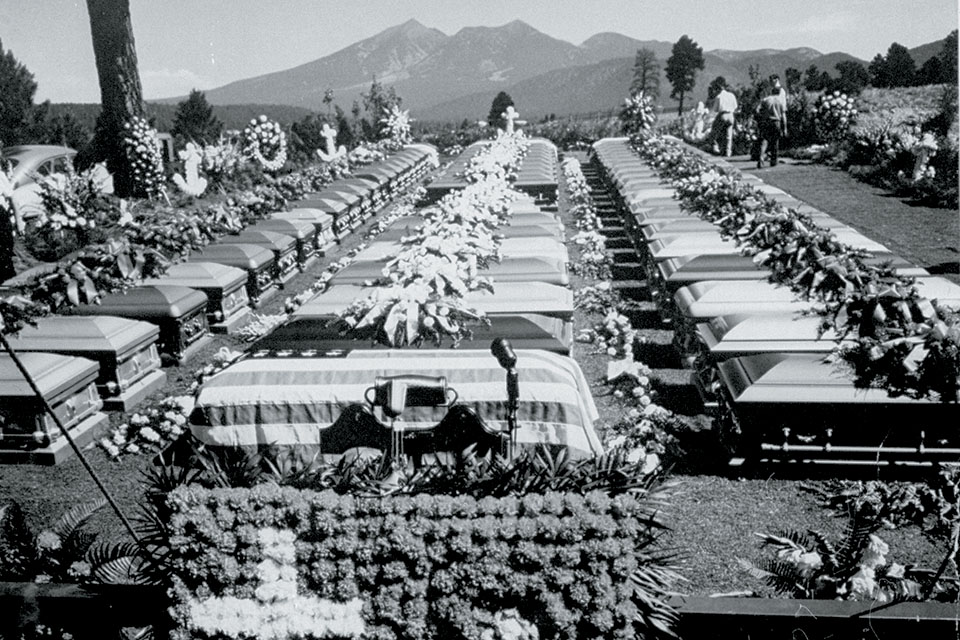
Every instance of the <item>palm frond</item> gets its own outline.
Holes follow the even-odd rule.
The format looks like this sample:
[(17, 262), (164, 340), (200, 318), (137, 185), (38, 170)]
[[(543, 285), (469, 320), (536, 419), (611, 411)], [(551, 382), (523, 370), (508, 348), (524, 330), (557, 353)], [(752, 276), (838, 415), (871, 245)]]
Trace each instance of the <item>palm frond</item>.
[(94, 513), (108, 504), (106, 499), (101, 497), (87, 503), (77, 505), (68, 510), (52, 527), (51, 531), (57, 535), (63, 540), (67, 540), (78, 529), (83, 526), (86, 522)]
[(100, 544), (92, 546), (87, 554), (87, 560), (91, 566), (91, 580), (98, 583), (109, 584), (156, 584), (148, 573), (144, 571), (146, 563), (142, 549), (134, 543), (119, 543), (117, 544)]
[(863, 509), (853, 509), (847, 522), (842, 540), (837, 548), (838, 567), (842, 574), (848, 573), (851, 575), (857, 571), (860, 559), (869, 541), (869, 537), (881, 528), (882, 523), (873, 513)]

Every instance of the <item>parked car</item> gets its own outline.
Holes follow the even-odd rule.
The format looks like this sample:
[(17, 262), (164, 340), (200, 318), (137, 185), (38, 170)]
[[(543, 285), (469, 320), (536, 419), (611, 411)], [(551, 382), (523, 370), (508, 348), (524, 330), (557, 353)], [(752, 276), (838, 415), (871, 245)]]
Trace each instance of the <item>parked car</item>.
[[(7, 166), (13, 187), (13, 203), (18, 229), (22, 231), (26, 221), (39, 216), (43, 212), (37, 180), (48, 177), (67, 174), (72, 168), (77, 151), (67, 147), (51, 145), (21, 145), (4, 148), (0, 153), (0, 161)], [(111, 193), (113, 189), (112, 178), (102, 165), (98, 165), (98, 177), (102, 177), (104, 192)]]

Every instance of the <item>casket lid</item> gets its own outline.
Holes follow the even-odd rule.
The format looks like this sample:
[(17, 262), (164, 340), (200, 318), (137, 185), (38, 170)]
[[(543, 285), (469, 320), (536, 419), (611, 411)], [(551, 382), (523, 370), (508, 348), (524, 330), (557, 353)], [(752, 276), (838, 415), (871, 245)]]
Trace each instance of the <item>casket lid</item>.
[(344, 199), (335, 192), (325, 192), (307, 194), (301, 199), (295, 202), (298, 208), (316, 209), (329, 214), (339, 214), (347, 209), (349, 205)]
[[(563, 320), (535, 314), (490, 315), (490, 326), (476, 325), (471, 327), (474, 337), (462, 341), (459, 348), (476, 349), (488, 347), (495, 338), (503, 337), (508, 339), (515, 349), (539, 349), (550, 352), (568, 354), (572, 340), (572, 327)], [(339, 327), (332, 326), (328, 316), (322, 317), (296, 316), (253, 344), (249, 349), (251, 353), (264, 350), (273, 351), (291, 350), (298, 352), (313, 350), (318, 351), (364, 349), (386, 350), (392, 348), (372, 341), (372, 335), (360, 336), (342, 336)], [(430, 342), (421, 348), (451, 349), (454, 345), (450, 337), (444, 337), (439, 347)]]
[(112, 353), (119, 359), (156, 341), (159, 336), (159, 328), (152, 323), (114, 316), (51, 316), (38, 319), (35, 326), (26, 326), (16, 337), (10, 338), (10, 345), (17, 351), (45, 351), (55, 353), (71, 352)]
[(316, 235), (316, 228), (312, 223), (302, 220), (292, 219), (274, 218), (262, 220), (247, 228), (248, 230), (278, 233), (298, 239), (303, 240), (309, 239)]
[(364, 195), (375, 190), (379, 186), (375, 180), (365, 179), (355, 175), (353, 178), (344, 178), (327, 185), (331, 188), (335, 188), (339, 186), (350, 187), (355, 188), (357, 193)]
[(819, 336), (819, 331), (822, 321), (819, 316), (774, 313), (766, 315), (734, 314), (717, 317), (698, 325), (697, 330), (703, 340), (714, 354), (760, 352), (794, 352), (798, 351), (829, 352), (836, 346), (836, 332), (830, 329)]
[[(494, 263), (479, 273), (493, 278), (495, 285), (499, 282), (543, 282), (562, 285), (570, 283), (565, 262), (543, 257), (527, 257), (525, 258), (505, 258), (499, 263)], [(367, 281), (377, 280), (383, 277), (383, 264), (376, 262), (355, 262), (334, 274), (332, 281), (343, 284), (362, 284)]]
[(810, 354), (789, 354), (775, 353), (754, 355), (730, 359), (719, 364), (720, 377), (738, 405), (760, 404), (765, 405), (838, 405), (851, 404), (880, 406), (894, 404), (935, 404), (933, 400), (918, 400), (905, 396), (890, 396), (886, 389), (859, 389), (854, 386), (851, 372), (841, 364), (826, 361), (824, 355)]
[(162, 277), (144, 280), (143, 284), (148, 285), (169, 284), (201, 289), (221, 289), (225, 292), (230, 292), (244, 285), (248, 278), (247, 270), (214, 262), (188, 262), (173, 264)]
[(321, 229), (326, 229), (332, 227), (334, 221), (333, 216), (318, 209), (312, 208), (295, 208), (290, 211), (278, 212), (273, 214), (273, 219), (301, 220), (309, 222), (315, 225), (320, 225)]
[(201, 250), (192, 252), (188, 258), (188, 262), (215, 262), (247, 270), (256, 271), (274, 262), (275, 258), (272, 251), (256, 244), (229, 243), (208, 245)]
[(99, 305), (82, 305), (70, 310), (75, 315), (116, 315), (129, 318), (142, 319), (181, 318), (207, 306), (208, 299), (204, 293), (187, 287), (172, 285), (135, 286), (125, 292), (112, 293), (104, 297)]
[(248, 228), (238, 234), (234, 235), (225, 236), (218, 241), (217, 244), (249, 244), (261, 246), (280, 253), (288, 251), (294, 248), (296, 241), (293, 237), (279, 233), (263, 230), (257, 230)]
[[(18, 356), (48, 402), (54, 404), (61, 398), (95, 381), (99, 371), (98, 363), (85, 358), (48, 353), (26, 352)], [(0, 401), (6, 402), (35, 398), (35, 394), (11, 358), (5, 354), (0, 354)]]
[[(573, 292), (568, 288), (553, 284), (525, 282), (503, 282), (497, 284), (493, 293), (487, 290), (480, 290), (467, 293), (464, 299), (464, 304), (490, 315), (503, 314), (534, 313), (547, 316), (571, 319), (574, 311)], [(293, 313), (293, 317), (331, 317), (344, 309), (356, 299), (378, 294), (379, 288), (354, 285), (337, 284), (314, 296)]]
[(379, 186), (386, 184), (395, 176), (395, 173), (382, 166), (372, 165), (355, 172), (354, 175), (359, 178), (369, 180), (376, 183)]
[[(321, 194), (329, 194), (337, 196), (342, 199), (346, 198), (352, 198), (361, 199), (366, 197), (372, 193), (373, 188), (362, 187), (354, 183), (348, 182), (342, 180), (329, 184)], [(356, 200), (350, 199), (351, 203)]]

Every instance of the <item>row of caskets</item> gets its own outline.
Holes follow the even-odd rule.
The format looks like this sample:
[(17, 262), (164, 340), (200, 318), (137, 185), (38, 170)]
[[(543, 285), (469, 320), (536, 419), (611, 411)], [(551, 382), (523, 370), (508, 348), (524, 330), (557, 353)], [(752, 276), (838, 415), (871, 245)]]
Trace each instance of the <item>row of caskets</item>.
[[(557, 198), (558, 172), (558, 152), (556, 146), (548, 140), (540, 138), (532, 138), (514, 177), (511, 181), (514, 188), (532, 197), (537, 203), (544, 204), (555, 203)], [(468, 181), (464, 174), (472, 158), (481, 153), (491, 142), (479, 141), (470, 145), (455, 159), (426, 188), (426, 201), (432, 203), (438, 201), (451, 192), (465, 187)]]
[[(229, 332), (247, 321), (250, 310), (309, 265), (386, 202), (436, 166), (436, 151), (425, 145), (411, 145), (396, 154), (355, 171), (351, 178), (335, 181), (320, 193), (306, 195), (291, 211), (277, 212), (273, 216), (191, 254), (186, 262), (173, 265), (164, 275), (121, 293), (104, 296), (100, 304), (75, 307), (71, 315), (42, 318), (9, 341), (51, 404), (77, 439), (84, 442), (105, 419), (100, 410), (129, 410), (164, 384), (167, 377), (161, 370), (162, 361), (183, 362), (209, 338), (209, 331)], [(70, 454), (15, 364), (5, 353), (0, 358), (0, 461), (53, 463)]]
[[(381, 277), (385, 262), (400, 249), (399, 238), (411, 235), (421, 220), (417, 216), (397, 220), (356, 256), (354, 263), (333, 275), (330, 287), (301, 306), (287, 322), (252, 345), (244, 358), (208, 381), (200, 390), (191, 423), (192, 433), (205, 444), (216, 447), (255, 447), (267, 445), (292, 448), (301, 456), (339, 454), (365, 432), (361, 408), (377, 397), (385, 381), (413, 376), (417, 380), (439, 380), (458, 397), (455, 407), (412, 401), (389, 431), (404, 433), (404, 441), (441, 428), (456, 410), (478, 416), (493, 433), (506, 432), (507, 403), (504, 370), (490, 351), (494, 338), (507, 338), (516, 351), (519, 378), (518, 443), (544, 443), (568, 448), (575, 455), (595, 455), (601, 448), (593, 427), (597, 414), (589, 388), (576, 362), (568, 356), (572, 339), (573, 298), (569, 288), (562, 226), (555, 214), (538, 207), (532, 198), (512, 202), (509, 224), (501, 227), (503, 260), (484, 273), (493, 279), (494, 291), (468, 294), (466, 304), (486, 313), (491, 325), (478, 328), (454, 350), (449, 343), (397, 349), (344, 337), (333, 322), (338, 314), (360, 296), (378, 293), (369, 281)], [(362, 436), (367, 444), (386, 428), (382, 414), (373, 435)]]
[[(811, 302), (799, 300), (788, 288), (773, 285), (751, 258), (740, 255), (734, 243), (722, 240), (715, 226), (683, 212), (669, 187), (629, 148), (626, 139), (607, 139), (594, 144), (594, 154), (606, 182), (619, 197), (620, 213), (644, 263), (650, 289), (665, 319), (672, 323), (678, 348), (695, 367), (695, 380), (708, 406), (716, 409), (720, 431), (738, 457), (835, 458), (850, 460), (903, 460), (955, 458), (960, 451), (960, 438), (956, 432), (960, 412), (956, 404), (890, 396), (884, 389), (855, 389), (851, 374), (828, 356), (836, 345), (833, 333), (819, 334), (820, 321)], [(849, 227), (751, 176), (741, 178), (784, 206), (804, 212), (846, 244), (870, 251), (869, 263), (891, 262), (900, 275), (915, 276), (922, 296), (948, 306), (960, 307), (960, 286), (912, 264)]]

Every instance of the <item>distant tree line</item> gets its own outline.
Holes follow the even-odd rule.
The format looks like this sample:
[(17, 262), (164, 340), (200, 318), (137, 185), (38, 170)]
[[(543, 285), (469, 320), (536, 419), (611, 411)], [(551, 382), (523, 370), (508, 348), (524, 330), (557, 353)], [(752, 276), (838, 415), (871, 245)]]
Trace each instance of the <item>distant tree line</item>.
[[(958, 33), (955, 29), (945, 39), (940, 52), (928, 59), (918, 68), (907, 48), (896, 42), (890, 45), (886, 55), (878, 53), (868, 66), (854, 60), (844, 60), (835, 65), (835, 75), (812, 64), (803, 72), (794, 68), (786, 68), (783, 79), (788, 92), (793, 93), (801, 90), (816, 91), (839, 91), (856, 94), (868, 86), (884, 88), (937, 84), (956, 84), (958, 79)], [(670, 97), (679, 101), (678, 111), (682, 113), (685, 98), (695, 86), (697, 72), (705, 68), (703, 50), (687, 35), (683, 35), (673, 46), (664, 70), (672, 88)], [(659, 95), (659, 64), (652, 50), (643, 48), (637, 51), (633, 69), (633, 77), (630, 89), (631, 96), (641, 92), (656, 99)], [(714, 79), (707, 93), (711, 98), (716, 95), (719, 77)], [(750, 69), (751, 83), (756, 84), (760, 69)]]

